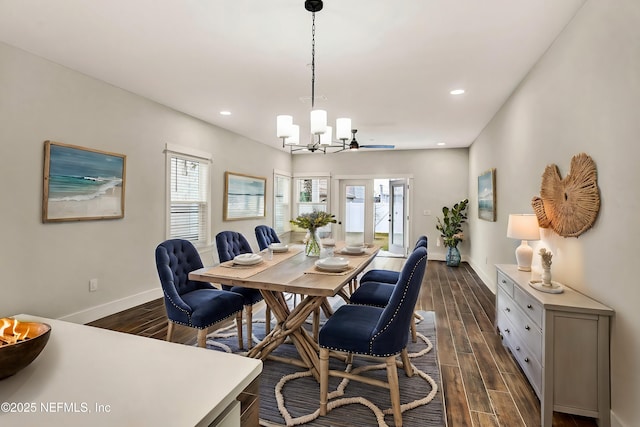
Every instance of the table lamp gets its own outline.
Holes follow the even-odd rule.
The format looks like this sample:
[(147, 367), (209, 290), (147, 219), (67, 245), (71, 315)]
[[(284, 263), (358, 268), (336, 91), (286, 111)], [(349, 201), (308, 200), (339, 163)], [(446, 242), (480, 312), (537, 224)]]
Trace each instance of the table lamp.
[(518, 247), (515, 252), (518, 266), (518, 270), (525, 271), (531, 271), (531, 267), (533, 255), (533, 250), (528, 244), (528, 240), (539, 240), (540, 236), (539, 227), (536, 215), (532, 214), (510, 214), (508, 222), (507, 234), (507, 238), (520, 239), (522, 243)]

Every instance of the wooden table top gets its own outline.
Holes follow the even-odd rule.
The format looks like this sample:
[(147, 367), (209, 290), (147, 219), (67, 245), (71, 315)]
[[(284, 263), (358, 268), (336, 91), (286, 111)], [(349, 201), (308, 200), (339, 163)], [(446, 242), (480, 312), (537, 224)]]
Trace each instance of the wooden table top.
[(336, 249), (336, 255), (346, 257), (349, 261), (350, 269), (342, 273), (328, 273), (315, 270), (315, 262), (320, 258), (306, 256), (303, 251), (285, 259), (249, 277), (234, 277), (234, 272), (232, 268), (228, 268), (229, 272), (220, 268), (205, 267), (194, 271), (189, 274), (190, 280), (195, 280), (242, 287), (317, 296), (333, 296), (365, 269), (377, 254), (380, 248), (375, 246), (366, 249), (363, 255), (345, 255), (337, 253), (341, 245), (337, 244)]

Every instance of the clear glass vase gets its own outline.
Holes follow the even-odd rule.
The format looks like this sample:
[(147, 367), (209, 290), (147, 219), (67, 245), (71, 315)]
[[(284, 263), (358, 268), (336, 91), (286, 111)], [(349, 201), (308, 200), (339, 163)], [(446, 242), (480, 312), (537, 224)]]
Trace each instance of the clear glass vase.
[(309, 229), (305, 238), (306, 242), (305, 243), (305, 254), (308, 256), (319, 257), (322, 249), (321, 240), (319, 235), (319, 231), (316, 229)]

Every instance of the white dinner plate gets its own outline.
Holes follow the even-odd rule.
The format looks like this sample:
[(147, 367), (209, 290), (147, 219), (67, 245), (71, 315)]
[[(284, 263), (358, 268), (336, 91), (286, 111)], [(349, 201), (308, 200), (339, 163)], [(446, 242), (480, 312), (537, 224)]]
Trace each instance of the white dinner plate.
[(319, 269), (327, 271), (336, 272), (341, 272), (347, 270), (349, 267), (349, 262), (346, 258), (338, 257), (330, 257), (324, 258), (319, 260), (314, 263)]
[(260, 255), (251, 253), (246, 253), (248, 254), (241, 254), (237, 256), (233, 259), (233, 263), (235, 264), (242, 265), (254, 265), (259, 263), (263, 261), (263, 259)]
[(327, 247), (331, 247), (335, 246), (335, 240), (333, 239), (328, 238), (326, 239), (322, 239), (321, 242), (323, 246)]
[(360, 246), (355, 247), (351, 247), (347, 246), (348, 247), (344, 247), (341, 251), (341, 253), (355, 255), (364, 253), (364, 248)]
[(316, 263), (316, 267), (321, 270), (329, 272), (341, 272), (345, 271), (349, 269), (349, 265), (343, 266), (328, 266)]
[(287, 252), (288, 250), (288, 245), (281, 243), (273, 243), (268, 246), (274, 251), (272, 252)]

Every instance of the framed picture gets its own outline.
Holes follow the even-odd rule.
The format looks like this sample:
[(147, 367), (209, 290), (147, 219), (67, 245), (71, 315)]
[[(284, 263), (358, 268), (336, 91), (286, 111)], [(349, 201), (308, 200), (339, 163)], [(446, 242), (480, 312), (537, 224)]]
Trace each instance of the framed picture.
[(115, 219), (124, 218), (126, 163), (127, 156), (93, 149), (50, 141), (45, 141), (43, 193), (43, 222)]
[(234, 173), (226, 171), (225, 176), (224, 207), (224, 221), (257, 218), (264, 218), (266, 215), (265, 209), (266, 199), (266, 178)]
[(478, 176), (478, 218), (489, 221), (496, 221), (496, 204), (495, 181), (495, 168), (492, 168)]

